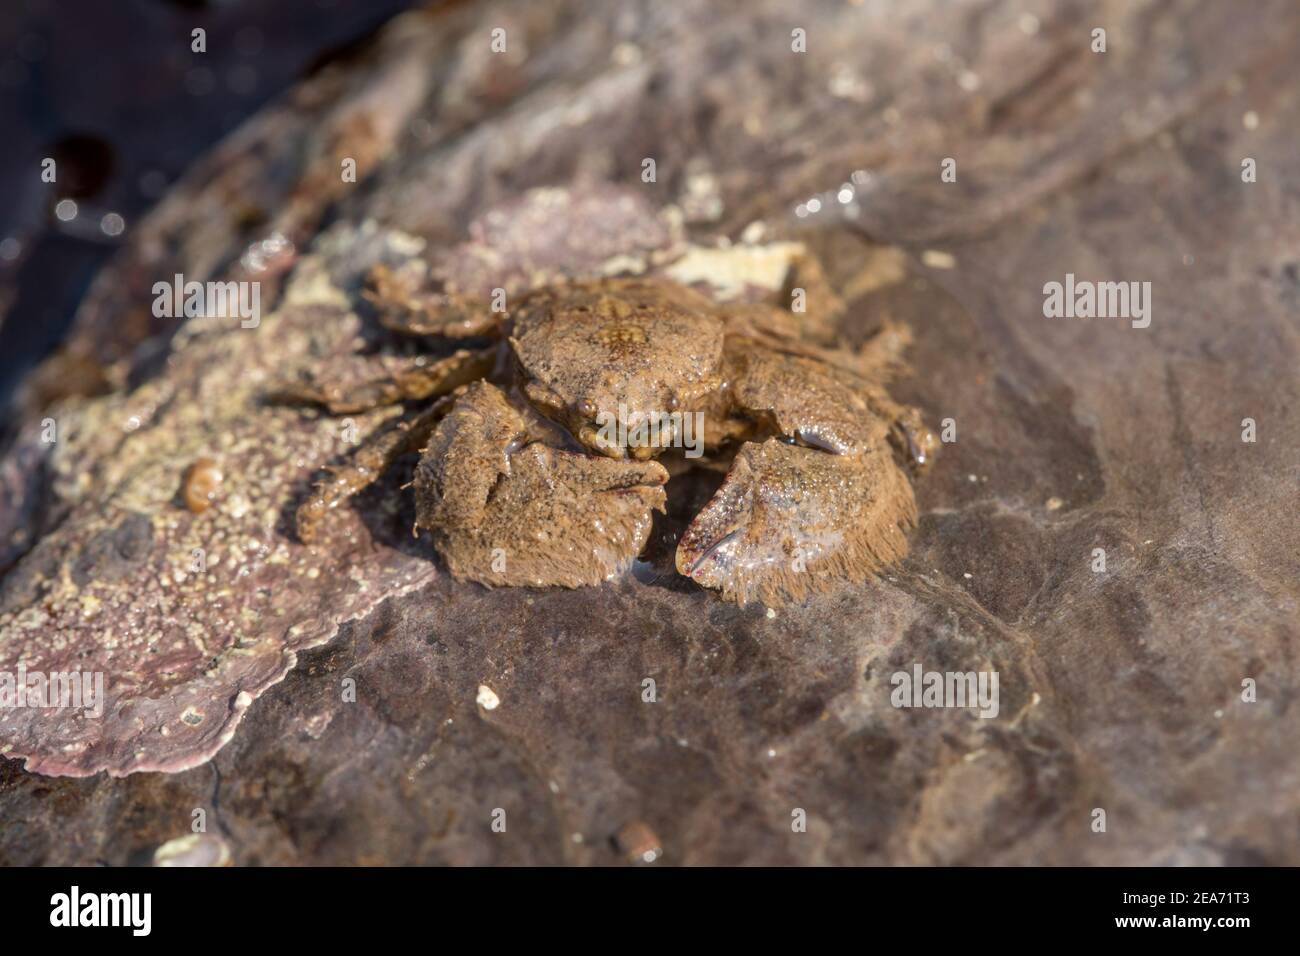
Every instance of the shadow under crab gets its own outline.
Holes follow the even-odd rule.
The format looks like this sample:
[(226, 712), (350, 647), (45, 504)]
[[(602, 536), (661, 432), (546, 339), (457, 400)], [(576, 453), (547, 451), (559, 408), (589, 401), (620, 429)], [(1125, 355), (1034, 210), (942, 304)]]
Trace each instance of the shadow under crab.
[(594, 586), (625, 571), (647, 545), (654, 512), (665, 512), (668, 479), (696, 468), (727, 469), (726, 479), (681, 535), (674, 555), (677, 572), (742, 604), (757, 599), (775, 607), (845, 582), (860, 581), (904, 555), (916, 511), (910, 476), (923, 468), (937, 443), (915, 409), (895, 403), (882, 387), (908, 341), (906, 330), (889, 324), (857, 351), (838, 350), (815, 333), (840, 305), (811, 260), (789, 270), (810, 287), (797, 293), (816, 308), (799, 315), (769, 302), (717, 302), (695, 289), (663, 276), (557, 282), (526, 291), (512, 310), (493, 312), (485, 298), (449, 293), (436, 284), (376, 266), (366, 290), (384, 327), (451, 352), (391, 375), (347, 385), (324, 381), (284, 387), (278, 401), (315, 404), (337, 415), (404, 403), (409, 410), (382, 427), (318, 485), (296, 513), (297, 534), (308, 543), (336, 508), (410, 453), (420, 454), (413, 481), (417, 532), (426, 530), (452, 575), (491, 586)]

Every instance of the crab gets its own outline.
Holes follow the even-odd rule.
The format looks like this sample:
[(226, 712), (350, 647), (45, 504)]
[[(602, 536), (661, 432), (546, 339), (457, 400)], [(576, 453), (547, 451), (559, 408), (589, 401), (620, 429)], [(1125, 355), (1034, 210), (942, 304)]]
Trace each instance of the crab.
[[(675, 552), (676, 571), (732, 601), (780, 606), (841, 584), (863, 580), (907, 553), (906, 532), (917, 520), (912, 479), (931, 458), (937, 443), (916, 409), (892, 401), (883, 386), (909, 339), (905, 327), (888, 324), (856, 352), (809, 341), (809, 319), (772, 302), (718, 303), (701, 291), (660, 275), (558, 281), (527, 291), (505, 312), (493, 312), (480, 300), (446, 294), (380, 265), (371, 270), (366, 293), (384, 326), (415, 337), (443, 354), (414, 369), (354, 386), (300, 382), (285, 387), (278, 397), (344, 415), (400, 403), (409, 409), (376, 431), (343, 465), (330, 472), (296, 511), (297, 535), (308, 543), (340, 505), (408, 454), (419, 453), (413, 480), (416, 533), (427, 532), (451, 575), (491, 586), (595, 586), (624, 572), (647, 544), (655, 511), (664, 512), (669, 477), (693, 468), (727, 469), (721, 486), (680, 536)], [(703, 423), (691, 455), (686, 432), (693, 421)], [(840, 303), (828, 289), (817, 296), (833, 310)]]

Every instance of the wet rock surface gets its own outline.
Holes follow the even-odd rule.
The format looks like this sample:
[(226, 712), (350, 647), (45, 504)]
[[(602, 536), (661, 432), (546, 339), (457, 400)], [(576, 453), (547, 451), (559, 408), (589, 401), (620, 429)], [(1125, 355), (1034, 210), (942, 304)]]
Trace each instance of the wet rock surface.
[[(226, 144), (219, 168), (252, 177), (278, 231), (302, 258), (274, 269), (243, 254), (250, 237), (216, 212), (248, 186), (196, 172), (140, 231), (91, 294), (67, 351), (110, 356), (108, 397), (59, 405), (56, 452), (20, 441), (1, 465), (4, 537), (22, 555), (3, 578), (2, 662), (101, 663), (123, 707), (95, 723), (2, 715), (3, 744), (48, 773), (180, 770), (66, 778), (0, 760), (0, 862), (145, 864), (202, 809), (235, 863), (617, 863), (628, 855), (619, 833), (650, 831), (664, 863), (1293, 863), (1300, 861), (1297, 657), (1300, 532), (1295, 521), (1297, 369), (1296, 69), (1300, 14), (1288, 3), (1133, 5), (1107, 11), (1108, 53), (1090, 53), (1091, 5), (956, 4), (814, 6), (794, 22), (783, 4), (572, 4), (562, 31), (533, 4), (488, 5), (401, 17), (353, 60), (319, 76)], [(340, 452), (337, 421), (255, 403), (269, 372), (348, 353), (368, 332), (358, 292), (365, 267), (493, 236), (469, 223), (534, 186), (581, 188), (591, 181), (642, 191), (700, 241), (763, 221), (772, 232), (811, 226), (844, 300), (843, 338), (860, 342), (886, 318), (910, 325), (914, 341), (894, 395), (958, 429), (917, 491), (920, 520), (908, 558), (879, 579), (779, 611), (729, 605), (671, 571), (683, 514), (658, 516), (643, 562), (621, 581), (577, 591), (493, 590), (450, 580), (427, 543), (408, 536), (414, 508), (397, 475), (363, 494), (328, 547), (294, 542), (285, 520), (316, 470)], [(262, 274), (265, 317), (256, 331), (191, 320), (162, 347), (112, 319), (116, 309), (148, 310), (150, 283), (179, 271), (191, 276)], [(1153, 323), (1044, 318), (1042, 285), (1066, 276), (1153, 283)], [(890, 676), (914, 668), (999, 672), (1000, 713), (894, 708)], [(239, 561), (215, 563), (213, 581), (163, 608), (139, 591), (219, 529), (242, 544)], [(224, 482), (211, 511), (194, 516), (174, 500), (186, 468), (203, 455), (221, 461)], [(360, 127), (373, 151), (356, 186), (341, 187), (334, 172)], [(697, 511), (714, 489), (706, 478), (673, 478), (685, 507)], [(884, 279), (861, 236), (906, 252)], [(486, 50), (491, 27), (506, 26), (515, 52), (496, 60)], [(791, 28), (808, 30), (809, 53), (790, 53)], [(658, 183), (639, 183), (644, 156), (657, 158)], [(958, 183), (939, 181), (942, 158), (958, 159)], [(1241, 182), (1242, 158), (1258, 161), (1259, 182)], [(187, 712), (217, 704), (216, 718), (191, 724)], [(1257, 422), (1258, 441), (1242, 442), (1243, 418)], [(1093, 809), (1106, 809), (1107, 832), (1092, 832)]]

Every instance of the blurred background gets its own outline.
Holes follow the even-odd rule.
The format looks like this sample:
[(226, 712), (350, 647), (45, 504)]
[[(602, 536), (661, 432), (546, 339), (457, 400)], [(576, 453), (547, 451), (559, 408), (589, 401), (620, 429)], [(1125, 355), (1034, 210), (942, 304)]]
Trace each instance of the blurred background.
[[(20, 377), (60, 343), (93, 276), (149, 208), (200, 154), (303, 76), (362, 42), (395, 13), (417, 4), (413, 0), (1, 0), (0, 25), (0, 237), (0, 407), (8, 406)], [(42, 163), (46, 157), (56, 160), (57, 182), (42, 182)], [(206, 53), (192, 52), (192, 30), (205, 30)]]

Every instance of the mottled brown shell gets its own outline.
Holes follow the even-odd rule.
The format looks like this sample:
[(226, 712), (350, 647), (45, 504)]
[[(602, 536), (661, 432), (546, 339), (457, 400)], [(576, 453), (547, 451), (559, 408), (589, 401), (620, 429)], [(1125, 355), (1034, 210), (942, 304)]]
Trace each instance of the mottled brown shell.
[(552, 289), (530, 296), (516, 317), (510, 342), (525, 378), (527, 395), (537, 406), (569, 427), (581, 439), (584, 428), (592, 428), (601, 414), (634, 420), (640, 415), (690, 409), (719, 385), (725, 327), (707, 298), (683, 286), (653, 280), (621, 279), (578, 284)]

